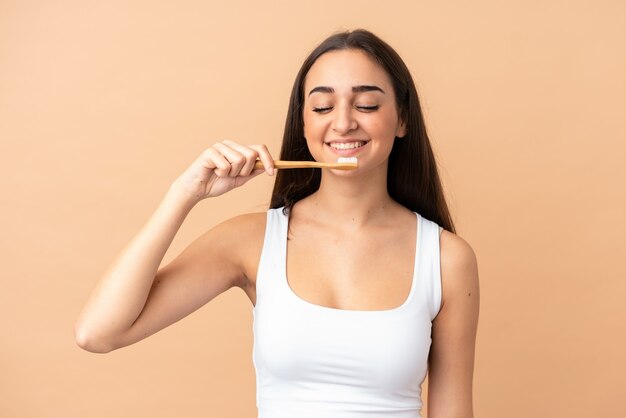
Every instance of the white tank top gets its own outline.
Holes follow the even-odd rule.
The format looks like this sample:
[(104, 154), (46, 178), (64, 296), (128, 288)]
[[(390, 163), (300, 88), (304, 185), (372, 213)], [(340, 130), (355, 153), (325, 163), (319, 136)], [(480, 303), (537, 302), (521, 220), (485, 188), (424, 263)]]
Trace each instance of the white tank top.
[(345, 310), (326, 307), (308, 302), (296, 295), (289, 286), (286, 274), (286, 256), (288, 217), (279, 208), (268, 210), (265, 238), (256, 281), (256, 304), (253, 308), (253, 361), (256, 373), (258, 418), (418, 418), (422, 407), (421, 386), (427, 374), (427, 363), (431, 342), (431, 325), (441, 306), (441, 287), (439, 253), (439, 236), (441, 229), (437, 224), (417, 214), (417, 239), (413, 280), (409, 296), (401, 306), (387, 310)]

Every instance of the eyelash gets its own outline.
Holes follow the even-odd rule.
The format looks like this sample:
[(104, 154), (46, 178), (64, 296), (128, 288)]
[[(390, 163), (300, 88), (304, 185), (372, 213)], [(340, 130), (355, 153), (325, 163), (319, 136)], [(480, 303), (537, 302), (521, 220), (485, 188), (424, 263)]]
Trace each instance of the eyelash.
[[(378, 105), (375, 105), (371, 106), (357, 106), (357, 109), (368, 111), (374, 111), (378, 109), (379, 107)], [(320, 113), (328, 111), (332, 109), (332, 107), (327, 107), (323, 108), (313, 108), (312, 111), (315, 112)]]

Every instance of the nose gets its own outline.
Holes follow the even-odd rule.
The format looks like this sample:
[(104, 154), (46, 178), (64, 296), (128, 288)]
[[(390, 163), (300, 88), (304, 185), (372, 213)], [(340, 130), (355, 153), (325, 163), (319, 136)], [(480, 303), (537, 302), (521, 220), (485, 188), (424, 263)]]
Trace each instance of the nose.
[(356, 129), (358, 125), (356, 119), (355, 119), (350, 106), (337, 106), (333, 121), (332, 122), (332, 129), (339, 134), (345, 134), (351, 131)]

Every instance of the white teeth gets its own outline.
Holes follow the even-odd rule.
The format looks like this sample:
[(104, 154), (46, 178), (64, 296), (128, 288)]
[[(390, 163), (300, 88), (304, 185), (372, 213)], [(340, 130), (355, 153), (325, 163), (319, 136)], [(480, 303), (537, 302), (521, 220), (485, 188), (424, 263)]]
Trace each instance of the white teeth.
[(356, 142), (340, 143), (336, 142), (334, 143), (330, 143), (329, 146), (335, 149), (342, 150), (353, 149), (358, 148), (366, 144), (362, 141), (358, 141)]

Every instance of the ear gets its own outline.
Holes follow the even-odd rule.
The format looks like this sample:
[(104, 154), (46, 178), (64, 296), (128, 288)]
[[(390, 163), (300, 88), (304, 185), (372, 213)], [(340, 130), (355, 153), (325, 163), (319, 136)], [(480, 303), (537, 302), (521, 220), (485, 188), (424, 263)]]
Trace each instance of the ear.
[(406, 134), (407, 132), (406, 128), (406, 124), (403, 119), (399, 119), (399, 123), (397, 127), (395, 136), (399, 138), (403, 138)]

